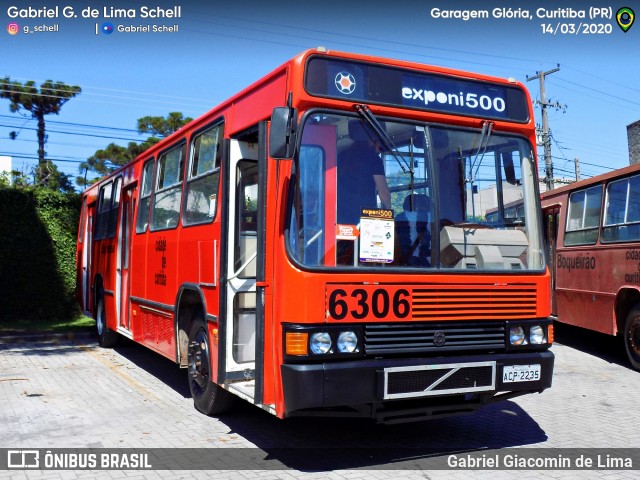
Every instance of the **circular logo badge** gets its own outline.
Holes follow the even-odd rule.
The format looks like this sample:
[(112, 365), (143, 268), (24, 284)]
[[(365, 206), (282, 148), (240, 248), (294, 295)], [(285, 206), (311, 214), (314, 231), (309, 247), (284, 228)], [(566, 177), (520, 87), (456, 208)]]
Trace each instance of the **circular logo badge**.
[(356, 82), (354, 76), (347, 72), (341, 72), (336, 75), (335, 79), (335, 83), (336, 87), (340, 93), (348, 95), (354, 92), (356, 87)]
[(433, 342), (437, 347), (443, 347), (446, 342), (446, 336), (444, 332), (442, 331), (438, 331), (434, 333)]
[(111, 34), (114, 30), (114, 25), (108, 22), (106, 22), (102, 24), (101, 29), (103, 34)]

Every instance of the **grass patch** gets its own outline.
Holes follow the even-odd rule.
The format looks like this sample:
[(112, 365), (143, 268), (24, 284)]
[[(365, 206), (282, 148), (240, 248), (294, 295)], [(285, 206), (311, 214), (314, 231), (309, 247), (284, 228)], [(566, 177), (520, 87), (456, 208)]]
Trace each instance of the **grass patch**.
[(76, 318), (64, 320), (39, 319), (19, 320), (6, 321), (0, 324), (0, 334), (11, 332), (22, 332), (26, 333), (37, 332), (69, 332), (86, 331), (95, 326), (95, 320), (89, 317), (81, 316)]

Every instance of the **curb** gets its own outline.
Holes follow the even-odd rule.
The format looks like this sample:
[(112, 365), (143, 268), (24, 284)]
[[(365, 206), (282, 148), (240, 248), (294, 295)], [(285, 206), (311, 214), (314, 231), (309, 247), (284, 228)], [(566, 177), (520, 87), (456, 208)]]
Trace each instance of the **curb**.
[(86, 330), (82, 330), (67, 332), (46, 332), (25, 332), (11, 331), (4, 333), (0, 333), (0, 344), (5, 344), (22, 343), (42, 341), (64, 341), (95, 339), (95, 334), (94, 329), (88, 329)]

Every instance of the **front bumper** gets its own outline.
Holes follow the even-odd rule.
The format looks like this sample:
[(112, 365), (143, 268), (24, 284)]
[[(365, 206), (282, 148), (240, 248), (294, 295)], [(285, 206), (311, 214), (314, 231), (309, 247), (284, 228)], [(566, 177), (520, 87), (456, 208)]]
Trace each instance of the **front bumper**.
[[(282, 366), (285, 412), (286, 416), (305, 415), (317, 415), (352, 412), (354, 416), (366, 416), (379, 419), (384, 416), (381, 412), (395, 411), (394, 416), (399, 417), (404, 413), (422, 411), (418, 416), (435, 416), (442, 414), (468, 413), (496, 399), (508, 398), (528, 393), (540, 392), (551, 386), (554, 361), (554, 356), (550, 351), (501, 354), (411, 359), (377, 359), (315, 364), (286, 364)], [(516, 365), (540, 365), (539, 372), (534, 380), (511, 382), (504, 381), (504, 367)]]

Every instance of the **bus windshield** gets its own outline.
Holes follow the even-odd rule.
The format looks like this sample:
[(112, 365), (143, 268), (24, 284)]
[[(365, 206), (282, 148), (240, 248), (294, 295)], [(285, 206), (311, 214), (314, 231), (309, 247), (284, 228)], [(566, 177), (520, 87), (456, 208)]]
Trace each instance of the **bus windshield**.
[(518, 270), (541, 270), (544, 266), (539, 225), (533, 148), (526, 138), (494, 132), (492, 123), (485, 122), (482, 129), (464, 129), (447, 126), (393, 121), (376, 118), (370, 113), (360, 116), (329, 113), (315, 113), (308, 116), (302, 128), (302, 140), (293, 171), (289, 226), (287, 238), (290, 256), (304, 267), (367, 268), (381, 266), (417, 271), (437, 269)]

